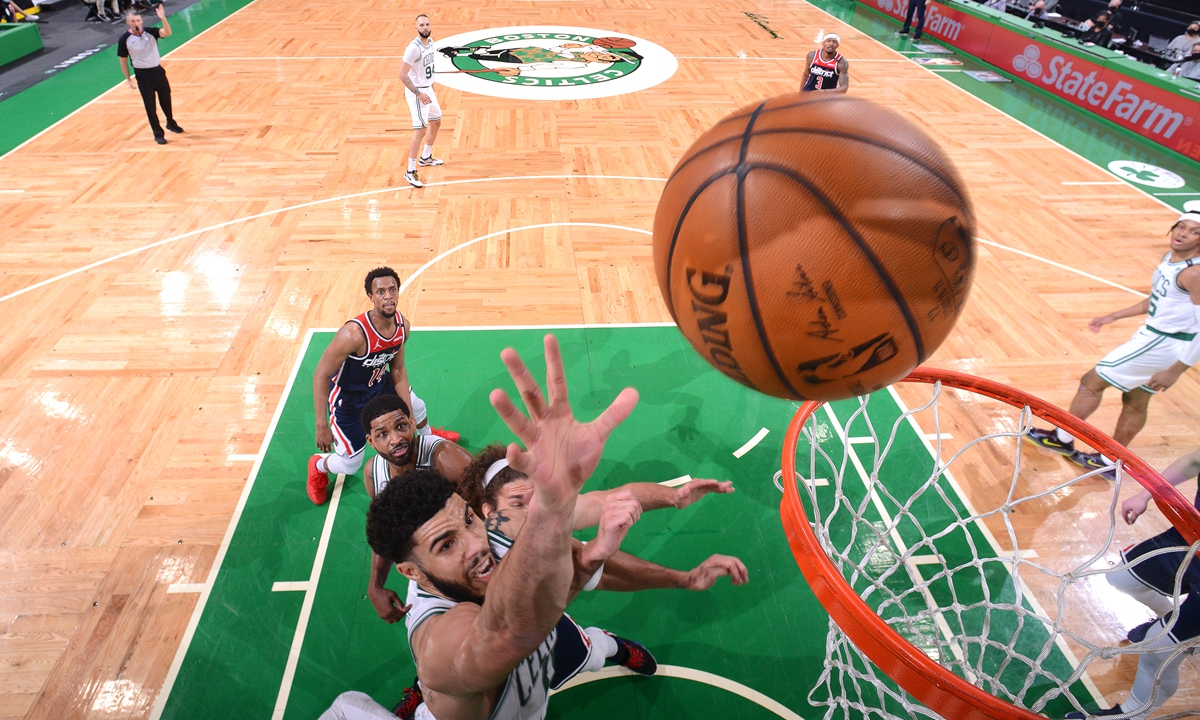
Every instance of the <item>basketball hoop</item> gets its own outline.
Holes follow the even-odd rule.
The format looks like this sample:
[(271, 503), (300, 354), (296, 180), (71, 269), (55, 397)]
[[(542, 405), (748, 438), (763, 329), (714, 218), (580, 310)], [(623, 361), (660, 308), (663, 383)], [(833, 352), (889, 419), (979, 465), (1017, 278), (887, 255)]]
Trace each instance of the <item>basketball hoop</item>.
[[(1160, 511), (1195, 550), (1200, 546), (1200, 511), (1144, 461), (1090, 425), (1029, 394), (995, 382), (952, 371), (918, 368), (902, 382), (933, 385), (933, 399), (914, 411), (903, 408), (886, 436), (876, 432), (882, 411), (869, 407), (870, 396), (862, 397), (844, 422), (826, 407), (827, 423), (816, 417), (823, 402), (804, 402), (790, 423), (783, 448), (781, 518), (796, 561), (830, 618), (827, 666), (809, 702), (828, 707), (827, 718), (838, 708), (878, 716), (1033, 719), (1048, 706), (1078, 710), (1099, 699), (1085, 672), (1094, 659), (1141, 653), (1146, 642), (1115, 646), (1090, 638), (1073, 623), (1080, 616), (1067, 600), (1072, 586), (1130, 566), (1094, 567), (1114, 541), (1120, 486), (1131, 478), (1151, 493)], [(1035, 417), (1063, 429), (1115, 462), (1117, 479), (1107, 503), (1109, 526), (1105, 537), (1096, 536), (1078, 563), (1064, 569), (1049, 568), (1025, 547), (1011, 517), (1031, 503), (1061, 497), (1065, 489), (1100, 473), (1096, 470), (1040, 489), (1021, 476), (1022, 439)], [(989, 463), (1003, 457), (1002, 449), (1016, 457), (1006, 493), (994, 508), (976, 511), (951, 476), (971, 453), (986, 453)], [(961, 390), (978, 403), (989, 397), (1006, 417), (1001, 431), (955, 440), (961, 447), (944, 459), (939, 404), (950, 405)], [(928, 412), (934, 415), (933, 453), (923, 450), (929, 471), (918, 469), (913, 453), (894, 449), (902, 432), (922, 434), (913, 415)], [(1044, 611), (1020, 573), (1038, 582), (1054, 584), (1052, 613)], [(951, 520), (926, 529), (912, 508), (938, 505)], [(797, 472), (796, 454), (802, 432), (809, 438), (809, 469)], [(907, 492), (891, 467), (904, 459), (914, 490)], [(853, 449), (874, 443), (874, 464), (858, 458)], [(1102, 517), (1079, 526), (1093, 531)], [(1179, 608), (1180, 594), (1177, 582), (1173, 606)], [(862, 486), (844, 479), (859, 474)], [(1065, 658), (1055, 672), (1053, 656)], [(932, 566), (928, 580), (920, 566)], [(1085, 654), (1077, 662), (1071, 647)], [(863, 702), (871, 694), (879, 702)]]

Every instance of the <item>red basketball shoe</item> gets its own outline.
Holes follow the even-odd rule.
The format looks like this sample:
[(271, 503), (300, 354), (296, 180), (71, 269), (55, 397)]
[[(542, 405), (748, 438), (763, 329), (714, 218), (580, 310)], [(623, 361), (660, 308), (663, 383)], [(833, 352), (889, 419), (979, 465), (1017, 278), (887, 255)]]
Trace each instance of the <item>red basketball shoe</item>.
[(322, 455), (315, 454), (309, 459), (308, 466), (307, 493), (310, 499), (315, 505), (322, 505), (327, 501), (328, 495), (328, 487), (329, 483), (328, 474), (318, 469), (318, 461)]
[(440, 437), (451, 442), (457, 443), (461, 437), (460, 433), (440, 427), (431, 427), (430, 430), (433, 435)]

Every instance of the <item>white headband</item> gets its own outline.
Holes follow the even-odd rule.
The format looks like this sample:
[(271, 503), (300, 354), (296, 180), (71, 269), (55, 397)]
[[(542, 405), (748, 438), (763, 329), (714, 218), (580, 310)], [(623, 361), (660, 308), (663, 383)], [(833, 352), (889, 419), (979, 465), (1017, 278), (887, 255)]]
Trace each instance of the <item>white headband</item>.
[(509, 464), (506, 458), (501, 458), (489, 466), (485, 473), (483, 481), (483, 486), (485, 489), (498, 473), (509, 466)]
[(840, 43), (840, 38), (837, 34), (833, 33), (829, 33), (824, 35), (819, 42), (823, 42), (828, 39), (832, 38), (836, 40)]
[(1197, 222), (1200, 222), (1200, 201), (1189, 201), (1184, 204), (1183, 208), (1184, 212), (1177, 221), (1189, 220)]

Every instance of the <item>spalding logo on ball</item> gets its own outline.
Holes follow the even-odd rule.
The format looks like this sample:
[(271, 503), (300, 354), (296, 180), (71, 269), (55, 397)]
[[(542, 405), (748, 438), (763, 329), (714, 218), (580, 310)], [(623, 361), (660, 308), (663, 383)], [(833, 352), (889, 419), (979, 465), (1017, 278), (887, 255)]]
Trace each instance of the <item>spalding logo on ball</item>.
[(958, 172), (933, 140), (898, 114), (867, 101), (842, 95), (807, 99), (792, 93), (742, 108), (719, 122), (690, 147), (671, 174), (656, 211), (653, 238), (658, 283), (675, 321), (697, 352), (724, 374), (753, 389), (779, 397), (830, 401), (866, 394), (900, 380), (938, 348), (959, 318), (970, 290), (976, 258), (974, 213)]

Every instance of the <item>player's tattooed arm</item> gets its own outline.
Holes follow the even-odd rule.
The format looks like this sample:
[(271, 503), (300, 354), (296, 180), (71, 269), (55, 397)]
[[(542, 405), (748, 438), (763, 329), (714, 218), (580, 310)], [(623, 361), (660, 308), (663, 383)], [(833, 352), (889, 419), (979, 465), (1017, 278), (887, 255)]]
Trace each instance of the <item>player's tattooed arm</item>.
[(527, 516), (524, 510), (517, 508), (510, 508), (505, 510), (497, 510), (492, 512), (485, 521), (485, 527), (488, 531), (500, 533), (511, 540), (515, 540), (524, 524)]
[(509, 522), (510, 518), (506, 514), (505, 510), (498, 510), (487, 518), (485, 527), (490, 532), (498, 532), (503, 533), (505, 524)]
[(848, 93), (850, 79), (849, 76), (849, 62), (844, 57), (838, 62), (837, 69), (839, 76), (839, 81), (835, 91), (839, 93)]

